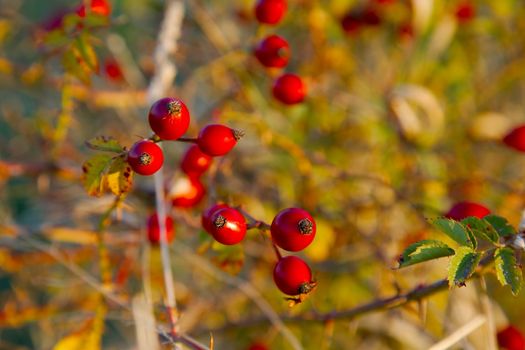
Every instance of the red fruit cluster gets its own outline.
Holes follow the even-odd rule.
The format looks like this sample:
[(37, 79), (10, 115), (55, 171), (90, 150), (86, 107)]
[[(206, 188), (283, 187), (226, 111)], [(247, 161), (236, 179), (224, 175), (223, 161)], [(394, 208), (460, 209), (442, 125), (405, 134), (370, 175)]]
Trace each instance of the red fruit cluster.
[(512, 325), (510, 325), (505, 328), (497, 332), (497, 339), (499, 347), (503, 349), (510, 350), (525, 350), (525, 338), (522, 332), (518, 329)]
[[(392, 16), (386, 16), (386, 12), (391, 11), (389, 5), (395, 4), (396, 0), (371, 0), (361, 6), (349, 8), (340, 19), (340, 25), (345, 34), (351, 37), (355, 37), (360, 33), (365, 30), (379, 27)], [(411, 18), (407, 17), (403, 18), (401, 17), (399, 22), (392, 23), (393, 25), (384, 26), (387, 28), (396, 28), (395, 32), (401, 42), (409, 42), (414, 38), (415, 34), (411, 22)], [(400, 2), (400, 6), (411, 6), (406, 2)], [(411, 8), (406, 10), (407, 13), (412, 12)]]
[[(177, 98), (168, 97), (157, 100), (151, 107), (148, 114), (149, 125), (155, 134), (151, 139), (138, 141), (133, 145), (128, 153), (128, 162), (134, 171), (142, 175), (151, 175), (160, 169), (163, 163), (163, 154), (161, 148), (154, 142), (166, 140), (178, 140), (185, 134), (189, 127), (190, 121), (190, 113), (183, 101)], [(181, 168), (188, 176), (190, 185), (187, 190), (183, 191), (182, 196), (174, 199), (174, 206), (192, 206), (200, 201), (205, 192), (199, 178), (211, 165), (212, 157), (225, 155), (233, 148), (242, 135), (242, 132), (230, 128), (224, 125), (212, 124), (204, 127), (200, 132), (198, 138), (189, 140), (196, 143), (188, 148), (181, 161)]]
[[(272, 34), (261, 40), (255, 47), (254, 54), (258, 61), (264, 66), (268, 68), (283, 68), (288, 64), (290, 56), (290, 48), (286, 39), (278, 35)], [(272, 93), (275, 99), (286, 105), (292, 105), (300, 103), (305, 99), (306, 93), (306, 88), (304, 83), (298, 75), (290, 73), (283, 73), (274, 82), (272, 88)], [(259, 0), (255, 6), (255, 11), (256, 17), (261, 24), (276, 24), (281, 20), (285, 13), (287, 8), (287, 3), (283, 0)]]
[[(150, 243), (155, 245), (159, 244), (161, 240), (160, 229), (158, 214), (154, 213), (148, 218), (147, 223), (147, 233), (148, 239)], [(166, 216), (165, 221), (166, 238), (168, 243), (172, 241), (175, 235), (174, 225), (174, 221), (170, 216)]]
[(245, 237), (247, 228), (246, 221), (241, 212), (223, 203), (217, 203), (208, 208), (202, 213), (201, 220), (203, 228), (214, 237), (216, 241), (225, 245), (233, 245), (242, 241)]
[(462, 201), (464, 202), (459, 202), (453, 205), (445, 215), (445, 217), (453, 219), (459, 221), (465, 218), (472, 216), (479, 218), (482, 218), (487, 215), (490, 214), (490, 210), (484, 206), (480, 204), (474, 202)]

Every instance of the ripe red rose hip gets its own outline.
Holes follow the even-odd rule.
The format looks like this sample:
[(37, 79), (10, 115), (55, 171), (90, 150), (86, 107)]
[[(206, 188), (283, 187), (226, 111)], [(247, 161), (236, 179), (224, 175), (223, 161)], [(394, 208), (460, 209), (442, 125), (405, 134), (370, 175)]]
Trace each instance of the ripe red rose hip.
[(525, 338), (523, 334), (520, 330), (513, 326), (511, 324), (505, 328), (501, 330), (497, 333), (497, 338), (498, 344), (502, 349), (511, 350), (525, 350)]
[(290, 51), (288, 42), (283, 38), (277, 35), (270, 35), (257, 44), (254, 53), (259, 62), (266, 67), (279, 68), (285, 67), (287, 64), (289, 59)]
[(299, 76), (290, 73), (286, 73), (277, 78), (273, 86), (272, 92), (274, 97), (279, 101), (285, 104), (290, 105), (296, 104), (301, 102), (304, 100), (306, 93), (306, 88), (302, 80)]
[(287, 9), (287, 0), (258, 0), (255, 7), (255, 14), (258, 21), (265, 24), (274, 25), (281, 21), (285, 14)]
[(455, 12), (455, 16), (459, 23), (465, 23), (471, 20), (475, 17), (476, 11), (474, 5), (469, 1), (464, 1), (464, 2), (457, 5)]
[(246, 234), (246, 222), (244, 217), (237, 209), (226, 207), (215, 211), (211, 218), (210, 232), (216, 241), (225, 245), (233, 245), (242, 241)]
[(212, 225), (213, 225), (211, 219), (212, 215), (217, 211), (224, 208), (228, 208), (229, 206), (224, 203), (217, 203), (207, 208), (202, 212), (201, 219), (201, 224), (205, 231), (211, 234), (212, 228), (213, 230)]
[[(153, 244), (157, 244), (161, 241), (159, 221), (157, 213), (155, 213), (148, 218), (147, 223), (147, 230), (148, 240)], [(168, 243), (172, 241), (174, 237), (174, 223), (172, 218), (167, 215), (165, 219), (166, 237)]]
[(487, 215), (490, 214), (490, 210), (484, 206), (480, 204), (473, 202), (462, 201), (464, 202), (459, 202), (454, 205), (450, 209), (445, 215), (445, 217), (453, 219), (459, 221), (467, 217), (472, 216), (479, 218), (482, 218)]
[(151, 128), (160, 139), (167, 140), (175, 140), (181, 137), (188, 129), (190, 121), (190, 114), (185, 104), (180, 99), (167, 97), (155, 102), (151, 107), (149, 112), (148, 119)]
[(299, 208), (287, 208), (278, 213), (273, 220), (270, 228), (272, 239), (275, 244), (281, 248), (288, 251), (299, 251), (307, 247), (314, 239), (316, 232), (316, 225), (314, 220), (308, 212)]
[(182, 178), (177, 181), (170, 192), (173, 207), (189, 208), (197, 205), (202, 199), (206, 193), (205, 187), (197, 177), (185, 177), (187, 178)]
[(132, 145), (127, 156), (127, 161), (133, 170), (140, 175), (151, 175), (158, 171), (162, 167), (164, 158), (161, 148), (155, 143), (149, 140), (141, 140)]
[(227, 154), (236, 144), (239, 139), (243, 136), (242, 132), (220, 124), (210, 124), (200, 130), (197, 140), (197, 144), (202, 152), (210, 156), (221, 156)]
[(522, 125), (517, 127), (512, 130), (506, 135), (505, 135), (503, 139), (503, 143), (512, 148), (516, 150), (521, 152), (525, 152), (525, 125)]
[(279, 259), (274, 269), (273, 274), (274, 281), (279, 290), (288, 295), (308, 294), (316, 284), (312, 280), (312, 276), (310, 268), (303, 260), (295, 256), (287, 256)]
[(194, 144), (189, 147), (186, 151), (183, 157), (180, 165), (183, 172), (190, 176), (199, 176), (203, 174), (210, 166), (212, 162), (212, 157), (204, 153), (200, 150), (199, 146)]

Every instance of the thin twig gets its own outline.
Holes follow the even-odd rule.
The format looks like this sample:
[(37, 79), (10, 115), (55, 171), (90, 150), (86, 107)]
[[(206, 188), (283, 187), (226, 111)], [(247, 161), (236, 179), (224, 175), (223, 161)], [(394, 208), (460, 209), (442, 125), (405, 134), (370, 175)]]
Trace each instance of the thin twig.
[(465, 325), (461, 327), (451, 334), (444, 339), (430, 347), (429, 350), (444, 350), (448, 349), (455, 344), (473, 332), (480, 327), (487, 321), (485, 316), (480, 315), (475, 318)]
[[(171, 58), (177, 48), (177, 42), (181, 34), (182, 23), (184, 14), (184, 5), (182, 1), (174, 0), (166, 2), (165, 14), (158, 37), (158, 43), (154, 54), (154, 58), (156, 70), (148, 88), (148, 100), (150, 104), (163, 97), (169, 90), (174, 80), (177, 71), (176, 66)], [(166, 231), (166, 207), (164, 193), (164, 182), (163, 169), (159, 169), (154, 175), (155, 187), (156, 208), (159, 221), (160, 245), (165, 291), (165, 303), (170, 324), (170, 330), (174, 338), (177, 334), (177, 320), (178, 318), (174, 283)]]

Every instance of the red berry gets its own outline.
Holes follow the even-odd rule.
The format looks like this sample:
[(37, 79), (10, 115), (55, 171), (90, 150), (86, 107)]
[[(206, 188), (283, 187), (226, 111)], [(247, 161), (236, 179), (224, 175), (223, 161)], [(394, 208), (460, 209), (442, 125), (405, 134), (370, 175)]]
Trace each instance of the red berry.
[(148, 117), (149, 123), (152, 130), (163, 140), (175, 140), (181, 137), (188, 129), (190, 121), (190, 114), (185, 104), (180, 99), (167, 97), (157, 101), (151, 106)]
[[(106, 17), (110, 15), (111, 13), (111, 5), (109, 1), (107, 0), (91, 0), (90, 7), (90, 9), (91, 13)], [(86, 16), (86, 9), (84, 4), (81, 4), (76, 11), (77, 15), (83, 18), (84, 17)]]
[(204, 186), (197, 177), (186, 177), (178, 180), (175, 184), (170, 194), (173, 206), (178, 207), (188, 208), (192, 207), (196, 205), (201, 201), (205, 194), (206, 190)]
[(515, 149), (516, 150), (521, 152), (525, 152), (525, 125), (522, 125), (515, 128), (511, 131), (503, 138), (503, 142), (508, 146)]
[(141, 140), (132, 145), (127, 156), (127, 160), (133, 171), (141, 175), (151, 175), (158, 171), (162, 167), (164, 158), (162, 150), (155, 142), (148, 140)]
[[(153, 244), (157, 244), (161, 241), (159, 221), (157, 213), (155, 213), (148, 218), (147, 223), (147, 232), (149, 241)], [(174, 237), (174, 223), (172, 218), (166, 215), (165, 222), (166, 234), (167, 242), (171, 242)]]
[(377, 26), (381, 24), (381, 19), (379, 15), (375, 9), (373, 8), (366, 8), (363, 12), (361, 16), (362, 16), (362, 20), (365, 25), (370, 26)]
[(497, 333), (497, 338), (498, 344), (501, 348), (509, 350), (525, 350), (525, 338), (523, 334), (520, 330), (513, 326), (509, 324), (505, 329), (501, 330)]
[(243, 136), (242, 132), (220, 124), (210, 124), (201, 129), (198, 136), (197, 143), (201, 151), (210, 156), (221, 156), (227, 154), (236, 144), (239, 139)]
[(458, 22), (463, 23), (467, 22), (471, 20), (475, 17), (475, 9), (474, 5), (470, 2), (466, 1), (467, 2), (460, 3), (456, 8), (455, 15)]
[(116, 81), (122, 81), (124, 78), (122, 71), (117, 61), (113, 59), (106, 59), (104, 65), (104, 70), (109, 80)]
[(273, 86), (272, 92), (274, 97), (281, 102), (288, 105), (291, 105), (299, 103), (303, 101), (305, 97), (306, 93), (306, 89), (304, 84), (302, 80), (299, 76), (290, 73), (286, 73), (277, 78)]
[(401, 39), (401, 40), (408, 41), (412, 40), (414, 37), (414, 30), (412, 24), (409, 22), (408, 22), (401, 24), (398, 28), (398, 34)]
[(277, 24), (281, 20), (285, 14), (287, 9), (287, 0), (258, 0), (255, 9), (255, 13), (257, 20), (261, 23), (273, 25)]
[(299, 251), (307, 247), (314, 239), (316, 232), (316, 223), (310, 214), (305, 210), (298, 208), (288, 208), (279, 212), (272, 221), (271, 228), (271, 233), (272, 239), (276, 245), (288, 251)]
[(202, 152), (198, 146), (194, 144), (189, 147), (186, 151), (182, 159), (181, 164), (181, 168), (183, 172), (190, 176), (199, 176), (203, 174), (210, 166), (212, 162), (212, 157)]
[(309, 266), (301, 259), (295, 256), (287, 256), (280, 259), (279, 260), (276, 265), (273, 272), (273, 278), (276, 285), (282, 292), (288, 295), (293, 295), (306, 294), (311, 291), (315, 284), (312, 280), (312, 275)]
[(229, 206), (223, 203), (218, 203), (209, 207), (202, 212), (201, 218), (201, 222), (202, 226), (205, 230), (207, 232), (211, 234), (212, 228), (212, 223), (211, 218), (214, 213), (220, 209), (227, 208)]
[(354, 12), (348, 12), (341, 20), (341, 25), (346, 34), (351, 35), (357, 34), (357, 33), (361, 28), (363, 26), (363, 22), (361, 17), (360, 14), (358, 14)]
[(482, 218), (487, 215), (490, 214), (490, 210), (484, 206), (480, 204), (472, 202), (462, 201), (464, 202), (459, 202), (454, 205), (445, 215), (445, 217), (453, 219), (459, 221), (467, 217), (473, 216), (478, 218)]
[(264, 39), (259, 43), (255, 49), (254, 53), (259, 62), (266, 67), (281, 68), (286, 66), (288, 62), (289, 58), (289, 45), (287, 41), (283, 38), (277, 35), (270, 35)]
[(264, 343), (260, 342), (255, 342), (257, 343), (252, 343), (248, 348), (247, 350), (268, 350), (268, 348)]
[(244, 217), (237, 209), (226, 207), (215, 211), (211, 217), (211, 232), (210, 232), (216, 241), (225, 245), (233, 245), (238, 243), (244, 239), (246, 232), (246, 222)]

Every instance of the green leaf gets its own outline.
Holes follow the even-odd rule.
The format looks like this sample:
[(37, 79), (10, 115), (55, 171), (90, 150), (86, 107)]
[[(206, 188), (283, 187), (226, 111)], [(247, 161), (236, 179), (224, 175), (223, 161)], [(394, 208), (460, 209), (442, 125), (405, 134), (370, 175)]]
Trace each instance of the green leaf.
[(491, 224), (496, 231), (500, 237), (505, 237), (511, 235), (516, 234), (516, 230), (511, 226), (505, 218), (495, 215), (488, 215), (484, 217), (484, 220)]
[(407, 247), (401, 256), (399, 260), (399, 268), (405, 267), (426, 261), (452, 255), (454, 254), (454, 250), (449, 247), (444, 243), (436, 240), (424, 240), (414, 243)]
[(127, 192), (131, 189), (133, 173), (125, 159), (124, 155), (115, 157), (107, 154), (100, 153), (93, 156), (83, 164), (83, 184), (88, 194), (92, 196), (100, 196), (107, 192), (111, 192), (116, 195), (120, 195)]
[(512, 294), (517, 295), (521, 289), (522, 281), (522, 273), (521, 269), (517, 266), (516, 259), (514, 252), (511, 248), (503, 247), (504, 248), (499, 248), (495, 251), (494, 258), (497, 278), (503, 286), (507, 285), (511, 285)]
[(107, 154), (95, 154), (88, 160), (83, 164), (82, 168), (84, 176), (83, 177), (83, 183), (84, 187), (89, 195), (94, 196), (101, 196), (104, 192), (104, 175), (108, 170), (111, 164), (113, 157)]
[(477, 245), (477, 242), (473, 234), (462, 224), (452, 219), (442, 218), (438, 218), (430, 221), (432, 225), (449, 236), (451, 238), (458, 243), (463, 246), (467, 246), (475, 249)]
[(86, 142), (86, 146), (92, 149), (107, 152), (120, 153), (124, 152), (124, 147), (115, 139), (111, 137), (103, 136), (98, 136), (87, 141)]
[(127, 162), (125, 156), (121, 156), (113, 159), (105, 177), (107, 187), (112, 193), (116, 195), (120, 195), (129, 192), (132, 186), (133, 180), (133, 172), (131, 168)]
[(488, 222), (483, 219), (478, 218), (473, 216), (461, 220), (461, 222), (466, 228), (471, 230), (474, 234), (477, 237), (493, 243), (498, 243), (499, 239), (499, 235), (493, 226)]
[(460, 286), (464, 285), (466, 281), (474, 272), (477, 266), (481, 256), (481, 254), (476, 252), (471, 248), (466, 246), (462, 246), (456, 250), (456, 254), (452, 258), (448, 270), (448, 276), (449, 286)]

